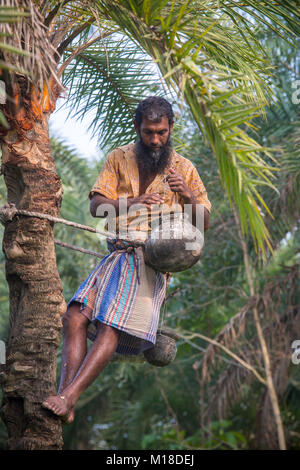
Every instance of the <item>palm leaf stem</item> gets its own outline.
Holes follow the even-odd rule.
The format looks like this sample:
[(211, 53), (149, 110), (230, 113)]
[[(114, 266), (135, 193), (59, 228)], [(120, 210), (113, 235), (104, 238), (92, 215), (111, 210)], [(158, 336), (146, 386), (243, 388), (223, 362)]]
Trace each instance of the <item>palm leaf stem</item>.
[(119, 31), (121, 30), (119, 28), (115, 29), (115, 30), (104, 33), (102, 33), (88, 42), (80, 46), (76, 49), (72, 50), (72, 54), (63, 62), (58, 71), (58, 77), (60, 77), (63, 73), (65, 69), (72, 61), (75, 58), (84, 51), (96, 42), (100, 40), (102, 40)]

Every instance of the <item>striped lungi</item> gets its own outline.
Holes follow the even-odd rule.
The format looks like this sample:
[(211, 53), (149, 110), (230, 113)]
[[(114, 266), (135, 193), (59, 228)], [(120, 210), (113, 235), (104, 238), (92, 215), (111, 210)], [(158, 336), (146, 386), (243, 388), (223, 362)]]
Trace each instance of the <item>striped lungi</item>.
[[(143, 247), (132, 247), (128, 242), (117, 240), (107, 239), (107, 244), (110, 254), (104, 257), (97, 266), (81, 285), (69, 302), (68, 307), (73, 302), (80, 302), (82, 310), (90, 321), (87, 332), (89, 339), (94, 340), (96, 335), (98, 321), (111, 326), (120, 330), (118, 346), (116, 352), (122, 354), (131, 354), (136, 355), (155, 345), (161, 305), (165, 297), (166, 289), (166, 277), (145, 264), (143, 251)], [(85, 306), (90, 308), (84, 310)]]

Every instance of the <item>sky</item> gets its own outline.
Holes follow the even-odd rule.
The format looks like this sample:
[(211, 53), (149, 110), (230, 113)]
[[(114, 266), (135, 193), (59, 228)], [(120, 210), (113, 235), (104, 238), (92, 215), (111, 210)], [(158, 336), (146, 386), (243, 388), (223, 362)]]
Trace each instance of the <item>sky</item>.
[(100, 159), (103, 155), (100, 148), (97, 143), (97, 137), (92, 137), (91, 131), (88, 131), (89, 119), (77, 120), (74, 118), (68, 117), (68, 109), (65, 104), (65, 99), (61, 98), (57, 101), (56, 109), (50, 118), (50, 133), (51, 137), (56, 137), (63, 141), (67, 146), (77, 150), (79, 156), (86, 158), (90, 160), (98, 157)]

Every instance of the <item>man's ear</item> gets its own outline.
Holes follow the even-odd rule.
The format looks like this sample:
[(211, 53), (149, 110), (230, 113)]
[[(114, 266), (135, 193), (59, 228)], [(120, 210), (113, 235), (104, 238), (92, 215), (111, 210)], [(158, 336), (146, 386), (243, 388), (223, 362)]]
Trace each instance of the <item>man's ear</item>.
[(172, 133), (173, 129), (173, 123), (174, 125), (173, 121), (170, 125), (170, 133)]
[(139, 134), (139, 127), (135, 119), (133, 122), (136, 133)]

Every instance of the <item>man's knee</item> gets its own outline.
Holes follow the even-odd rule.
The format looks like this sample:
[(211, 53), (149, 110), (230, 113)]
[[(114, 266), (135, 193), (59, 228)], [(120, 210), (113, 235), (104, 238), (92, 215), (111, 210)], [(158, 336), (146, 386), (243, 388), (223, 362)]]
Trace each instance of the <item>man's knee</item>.
[(120, 330), (117, 329), (109, 325), (107, 325), (101, 322), (98, 322), (97, 329), (97, 339), (108, 344), (114, 345), (113, 344), (117, 345), (119, 340)]
[(76, 328), (81, 327), (87, 327), (87, 326), (89, 322), (88, 318), (84, 316), (81, 312), (81, 305), (78, 303), (73, 303), (68, 308), (64, 315), (63, 314), (62, 319), (63, 329), (65, 330), (69, 328), (76, 327)]

